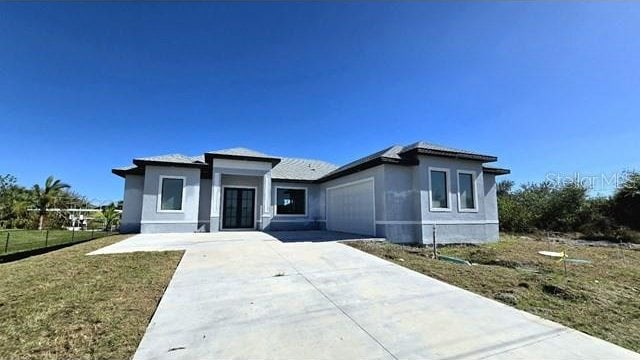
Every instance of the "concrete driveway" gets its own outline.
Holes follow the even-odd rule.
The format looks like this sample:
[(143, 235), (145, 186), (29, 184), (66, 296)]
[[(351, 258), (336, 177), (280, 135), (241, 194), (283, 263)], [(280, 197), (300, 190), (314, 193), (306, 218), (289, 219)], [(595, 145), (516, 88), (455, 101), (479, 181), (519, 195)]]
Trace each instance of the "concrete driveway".
[[(182, 234), (138, 235), (91, 254), (178, 249), (187, 249), (157, 309), (133, 359), (218, 359), (241, 358), (264, 359), (376, 359), (380, 358), (471, 359), (640, 359), (639, 354), (444, 283), (330, 240), (334, 238), (342, 239), (348, 236), (323, 232), (301, 234), (268, 234), (257, 232), (230, 232), (214, 234)], [(292, 241), (292, 237), (323, 239), (321, 242), (284, 242), (277, 239)]]

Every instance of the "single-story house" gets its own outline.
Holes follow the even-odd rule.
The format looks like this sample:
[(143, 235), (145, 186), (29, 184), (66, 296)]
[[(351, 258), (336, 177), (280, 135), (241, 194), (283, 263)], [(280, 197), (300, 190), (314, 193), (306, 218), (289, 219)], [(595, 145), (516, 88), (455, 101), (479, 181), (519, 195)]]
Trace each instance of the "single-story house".
[(498, 240), (498, 218), (496, 188), (496, 175), (508, 174), (509, 170), (484, 165), (496, 161), (497, 157), (421, 142), (405, 146), (393, 146), (339, 167), (324, 161), (273, 156), (244, 148), (236, 148), (207, 152), (199, 156), (188, 156), (177, 154), (136, 158), (131, 166), (112, 169), (113, 173), (125, 179), (124, 201), (121, 227), (122, 232), (161, 233), (166, 232), (212, 232), (243, 229), (272, 231), (323, 229), (385, 238), (395, 243), (430, 243), (435, 228), (438, 242), (484, 242)]

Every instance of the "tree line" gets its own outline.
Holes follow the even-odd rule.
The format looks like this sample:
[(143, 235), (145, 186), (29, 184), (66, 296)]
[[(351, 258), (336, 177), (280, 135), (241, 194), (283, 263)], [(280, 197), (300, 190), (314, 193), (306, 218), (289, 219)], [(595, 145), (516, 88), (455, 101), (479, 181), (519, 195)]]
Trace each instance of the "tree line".
[(589, 187), (576, 182), (556, 184), (550, 182), (532, 183), (515, 188), (513, 182), (508, 180), (499, 182), (497, 188), (499, 215), (501, 230), (511, 232), (553, 231), (562, 232), (580, 232), (587, 239), (619, 240), (629, 242), (640, 242), (640, 173), (632, 172), (627, 174), (624, 183), (609, 197), (589, 197)]
[[(0, 175), (0, 229), (59, 229), (70, 224), (69, 213), (64, 210), (74, 208), (101, 209), (95, 220), (106, 228), (118, 223), (120, 215), (116, 210), (116, 204), (112, 203), (107, 206), (99, 207), (92, 204), (83, 196), (72, 191), (70, 185), (50, 175), (42, 185), (36, 184), (29, 188), (19, 185), (16, 177), (10, 174)], [(62, 211), (50, 212), (50, 208), (58, 208)]]

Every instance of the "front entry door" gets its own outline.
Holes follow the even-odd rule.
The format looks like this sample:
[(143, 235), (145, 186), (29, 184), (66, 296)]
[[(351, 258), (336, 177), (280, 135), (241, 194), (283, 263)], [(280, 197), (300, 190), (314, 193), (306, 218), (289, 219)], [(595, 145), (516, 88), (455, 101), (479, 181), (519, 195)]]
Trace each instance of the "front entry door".
[(233, 188), (229, 187), (224, 189), (223, 222), (223, 229), (231, 229), (254, 228), (254, 217), (255, 211), (254, 207), (255, 199), (255, 189), (249, 188)]

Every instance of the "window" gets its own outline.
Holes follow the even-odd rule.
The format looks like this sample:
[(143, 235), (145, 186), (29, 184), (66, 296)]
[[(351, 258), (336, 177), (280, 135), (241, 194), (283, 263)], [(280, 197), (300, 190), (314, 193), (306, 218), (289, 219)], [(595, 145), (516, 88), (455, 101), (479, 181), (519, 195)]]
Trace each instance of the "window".
[(429, 175), (430, 181), (431, 207), (430, 207), (432, 211), (446, 211), (450, 210), (448, 199), (449, 187), (448, 170), (444, 169), (430, 169), (430, 177)]
[(306, 215), (306, 189), (284, 188), (277, 188), (276, 191), (276, 215)]
[(184, 178), (174, 177), (161, 177), (160, 185), (160, 202), (158, 211), (182, 211), (183, 192)]
[(458, 171), (458, 189), (459, 211), (476, 211), (476, 206), (475, 191), (474, 180), (475, 174), (472, 172), (468, 172)]

